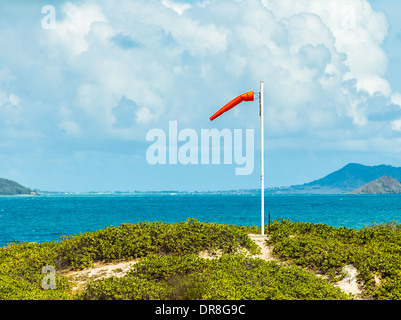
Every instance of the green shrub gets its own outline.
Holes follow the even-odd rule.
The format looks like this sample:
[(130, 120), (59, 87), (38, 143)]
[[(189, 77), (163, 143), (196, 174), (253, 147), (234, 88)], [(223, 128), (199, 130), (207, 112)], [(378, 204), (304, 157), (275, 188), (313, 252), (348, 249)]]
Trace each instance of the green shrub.
[[(187, 221), (174, 224), (142, 222), (135, 224), (123, 224), (118, 227), (110, 227), (94, 232), (82, 234), (75, 236), (65, 236), (57, 242), (37, 243), (11, 243), (6, 247), (0, 249), (0, 299), (70, 299), (72, 285), (64, 276), (56, 275), (56, 290), (46, 290), (42, 288), (42, 282), (44, 275), (41, 268), (47, 265), (55, 266), (57, 272), (66, 269), (84, 269), (92, 266), (97, 261), (114, 261), (124, 259), (142, 258), (151, 254), (166, 255), (184, 255), (190, 253), (197, 253), (203, 250), (220, 250), (227, 253), (234, 252), (243, 247), (247, 248), (252, 252), (257, 252), (258, 248), (246, 235), (246, 227), (223, 225), (212, 223), (201, 223), (194, 219), (188, 219)], [(149, 293), (138, 291), (136, 297), (156, 297)]]
[[(267, 262), (260, 259), (249, 258), (240, 254), (234, 255), (225, 254), (218, 259), (203, 259), (195, 255), (175, 256), (150, 256), (134, 266), (126, 277), (97, 280), (90, 283), (79, 297), (81, 299), (133, 299), (208, 300), (279, 299), (350, 299), (351, 297), (345, 294), (341, 290), (330, 285), (324, 280), (298, 267), (283, 267), (274, 262)], [(153, 296), (141, 292), (155, 292)]]
[[(330, 275), (333, 282), (341, 278), (341, 267), (352, 263), (359, 272), (359, 280), (368, 296), (378, 299), (401, 299), (401, 227), (394, 222), (363, 228), (359, 230), (332, 227), (322, 224), (294, 222), (284, 220), (272, 221), (270, 242), (274, 247), (273, 253), (277, 258), (289, 261), (294, 265), (287, 268), (276, 263), (250, 258), (238, 253), (242, 247), (254, 254), (258, 252), (258, 246), (247, 237), (247, 232), (259, 232), (258, 228), (205, 223), (190, 219), (184, 222), (170, 224), (158, 222), (143, 222), (135, 224), (124, 224), (74, 236), (66, 236), (56, 242), (39, 243), (12, 243), (0, 250), (0, 299), (194, 299), (347, 299), (351, 298), (326, 281), (303, 269), (313, 269)], [(135, 265), (125, 277), (91, 281), (78, 296), (71, 292), (72, 283), (58, 273), (55, 290), (45, 290), (42, 286), (42, 267), (46, 265), (55, 266), (57, 271), (88, 268), (98, 261), (114, 261), (141, 257), (142, 261)], [(196, 254), (204, 250), (224, 253), (219, 259), (200, 259)], [(381, 279), (381, 285), (376, 282), (377, 276)]]
[(42, 272), (42, 267), (49, 265), (54, 265), (53, 260), (56, 256), (55, 249), (56, 243), (45, 243), (41, 244), (33, 243), (21, 243), (19, 244), (9, 244), (7, 248), (0, 249), (0, 300), (23, 300), (27, 299), (31, 300), (46, 299), (69, 299), (70, 284), (64, 277), (56, 277), (56, 290), (44, 290), (42, 287), (42, 281), (45, 275)]
[(92, 300), (155, 300), (166, 299), (170, 293), (165, 284), (151, 281), (141, 278), (124, 277), (120, 278), (111, 277), (102, 280), (92, 281), (86, 286), (86, 290), (78, 296), (79, 299)]
[(90, 267), (97, 261), (112, 261), (124, 259), (132, 259), (145, 257), (150, 254), (169, 255), (167, 254), (182, 255), (196, 253), (205, 250), (213, 251), (220, 250), (226, 253), (233, 253), (243, 246), (255, 254), (260, 249), (251, 241), (245, 232), (245, 228), (229, 225), (223, 225), (215, 223), (202, 223), (193, 218), (186, 221), (172, 224), (157, 222), (142, 222), (134, 224), (123, 224), (118, 227), (110, 227), (94, 232), (82, 234), (75, 236), (64, 237), (57, 248), (58, 254), (56, 265), (60, 268), (70, 267), (74, 269), (82, 269)]
[[(348, 264), (353, 264), (359, 272), (359, 279), (363, 285), (366, 293), (376, 299), (398, 299), (401, 295), (401, 247), (401, 226), (393, 222), (380, 225), (375, 224), (370, 227), (365, 227), (359, 230), (332, 227), (325, 225), (280, 220), (272, 222), (272, 236), (269, 243), (274, 245), (274, 254), (283, 259), (291, 261), (300, 266), (319, 270), (330, 275), (334, 282), (341, 278), (341, 268)], [(383, 285), (379, 286), (373, 280), (375, 275), (381, 277)]]

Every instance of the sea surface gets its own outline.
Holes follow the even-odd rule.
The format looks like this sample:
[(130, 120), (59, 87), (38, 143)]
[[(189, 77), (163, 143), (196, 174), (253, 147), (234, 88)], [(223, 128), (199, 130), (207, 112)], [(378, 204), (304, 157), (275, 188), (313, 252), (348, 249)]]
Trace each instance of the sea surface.
[[(7, 196), (0, 196), (0, 247), (15, 241), (40, 242), (59, 240), (62, 235), (71, 235), (99, 230), (109, 226), (117, 226), (123, 223), (134, 223), (142, 221), (160, 221), (170, 223), (184, 221), (190, 218), (195, 218), (202, 222), (213, 222), (240, 225), (260, 225), (260, 195), (189, 194), (165, 194), (163, 195), (113, 195)], [(401, 195), (265, 195), (265, 223), (268, 224), (268, 212), (273, 220), (284, 219), (288, 220), (327, 224), (337, 227), (345, 227), (357, 229), (377, 223), (395, 221), (401, 223)]]

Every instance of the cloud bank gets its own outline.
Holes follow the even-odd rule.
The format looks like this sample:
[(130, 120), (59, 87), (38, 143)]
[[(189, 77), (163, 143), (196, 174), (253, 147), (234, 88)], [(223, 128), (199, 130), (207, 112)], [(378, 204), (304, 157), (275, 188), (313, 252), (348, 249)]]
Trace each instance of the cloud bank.
[[(60, 2), (56, 8), (57, 20), (55, 29), (43, 30), (40, 25), (41, 9), (33, 4), (25, 6), (31, 16), (38, 17), (21, 24), (12, 24), (12, 14), (0, 30), (0, 47), (8, 49), (0, 51), (0, 143), (11, 150), (18, 150), (22, 144), (39, 152), (54, 147), (71, 153), (86, 150), (103, 150), (111, 144), (115, 152), (126, 153), (125, 144), (119, 150), (114, 141), (144, 143), (146, 132), (153, 128), (166, 128), (169, 120), (178, 121), (179, 126), (196, 129), (213, 127), (207, 118), (230, 99), (249, 90), (258, 91), (260, 79), (265, 81), (266, 128), (271, 149), (317, 149), (400, 152), (399, 133), (401, 129), (401, 93), (394, 92), (386, 77), (388, 59), (383, 47), (389, 27), (384, 14), (373, 10), (367, 0), (292, 1), (288, 0), (239, 0), (199, 1), (191, 4), (164, 0), (114, 0), (88, 1)], [(257, 104), (237, 108), (213, 125), (222, 128), (258, 128)], [(144, 154), (142, 149), (134, 150), (140, 156)], [(10, 11), (19, 9), (9, 4)]]

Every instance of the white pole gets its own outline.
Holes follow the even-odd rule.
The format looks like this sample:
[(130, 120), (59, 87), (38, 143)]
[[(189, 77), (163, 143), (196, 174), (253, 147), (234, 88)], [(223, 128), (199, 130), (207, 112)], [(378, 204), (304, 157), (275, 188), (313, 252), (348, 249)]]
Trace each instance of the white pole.
[(259, 101), (260, 105), (260, 131), (261, 137), (260, 135), (261, 147), (261, 233), (264, 237), (265, 232), (264, 231), (264, 119), (263, 115), (264, 111), (263, 88), (263, 81), (260, 81), (260, 97)]

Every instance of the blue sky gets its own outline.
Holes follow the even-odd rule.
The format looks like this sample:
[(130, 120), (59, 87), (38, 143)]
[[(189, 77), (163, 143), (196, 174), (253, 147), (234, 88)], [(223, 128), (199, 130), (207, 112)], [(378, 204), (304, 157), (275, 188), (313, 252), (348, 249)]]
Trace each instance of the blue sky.
[[(266, 187), (305, 183), (321, 177), (353, 161), (367, 165), (388, 164), (401, 167), (401, 4), (394, 0), (283, 0), (212, 0), (179, 2), (170, 0), (34, 1), (19, 1), (0, 2), (0, 177), (15, 180), (28, 187), (54, 191), (159, 190), (221, 190), (259, 187), (259, 122), (257, 102), (242, 104), (211, 123), (208, 118), (229, 100), (242, 93), (259, 89), (259, 81), (263, 79), (265, 87), (265, 109)], [(235, 176), (235, 164), (205, 165), (149, 165), (146, 160), (146, 151), (151, 143), (146, 140), (146, 133), (155, 127), (168, 132), (169, 121), (178, 121), (178, 130), (189, 128), (199, 133), (203, 129), (255, 129), (255, 168), (252, 175)], [(47, 29), (42, 26), (44, 5), (53, 5), (56, 13), (55, 28)]]

